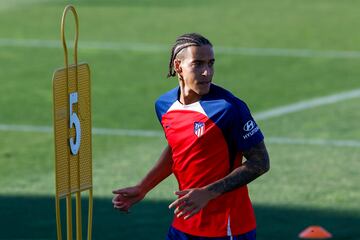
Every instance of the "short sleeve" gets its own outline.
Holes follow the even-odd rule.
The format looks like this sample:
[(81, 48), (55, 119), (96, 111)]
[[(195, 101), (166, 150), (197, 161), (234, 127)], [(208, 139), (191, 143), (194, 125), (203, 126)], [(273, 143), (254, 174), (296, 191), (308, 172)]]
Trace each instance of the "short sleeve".
[(240, 151), (247, 150), (261, 142), (264, 138), (263, 134), (257, 124), (253, 118), (247, 105), (242, 101), (238, 99), (233, 100), (232, 113), (233, 117), (230, 122), (230, 130), (232, 138), (235, 141), (237, 149)]
[(161, 124), (162, 112), (163, 112), (162, 109), (161, 105), (159, 100), (158, 99), (155, 103), (155, 109), (156, 115), (158, 119), (158, 120)]
[(173, 103), (177, 100), (177, 96), (179, 91), (179, 87), (177, 87), (164, 94), (157, 99), (155, 103), (155, 111), (158, 119), (161, 124), (162, 118), (162, 116), (166, 113)]

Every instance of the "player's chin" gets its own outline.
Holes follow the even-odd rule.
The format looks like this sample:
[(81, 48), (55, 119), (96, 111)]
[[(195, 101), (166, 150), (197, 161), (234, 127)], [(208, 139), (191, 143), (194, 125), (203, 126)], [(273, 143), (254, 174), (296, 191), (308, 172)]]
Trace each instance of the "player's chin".
[(204, 95), (208, 94), (210, 90), (209, 86), (208, 88), (202, 89), (199, 91), (199, 95), (203, 96)]
[(210, 83), (208, 84), (199, 84), (198, 88), (197, 86), (197, 91), (196, 91), (199, 96), (200, 94), (200, 96), (208, 94), (210, 90)]

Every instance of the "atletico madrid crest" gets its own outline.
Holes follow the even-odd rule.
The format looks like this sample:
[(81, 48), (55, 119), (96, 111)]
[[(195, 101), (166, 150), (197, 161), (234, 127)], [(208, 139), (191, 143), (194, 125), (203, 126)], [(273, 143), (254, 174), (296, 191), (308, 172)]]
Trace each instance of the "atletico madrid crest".
[(203, 122), (194, 122), (194, 134), (198, 137), (202, 136), (204, 134), (205, 128), (205, 123)]

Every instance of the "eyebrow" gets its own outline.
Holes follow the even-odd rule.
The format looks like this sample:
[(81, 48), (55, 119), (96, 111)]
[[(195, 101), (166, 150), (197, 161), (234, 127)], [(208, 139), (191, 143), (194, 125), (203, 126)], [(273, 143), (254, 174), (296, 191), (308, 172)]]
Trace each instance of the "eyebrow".
[[(193, 59), (195, 60), (190, 61), (194, 63), (197, 62), (207, 62), (207, 60)], [(209, 62), (215, 62), (215, 59), (210, 59)]]

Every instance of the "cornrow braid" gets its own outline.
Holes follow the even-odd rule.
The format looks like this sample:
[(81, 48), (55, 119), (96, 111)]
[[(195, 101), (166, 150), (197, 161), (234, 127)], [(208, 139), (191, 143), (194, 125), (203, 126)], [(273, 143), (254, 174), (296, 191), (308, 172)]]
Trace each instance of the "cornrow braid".
[(197, 33), (188, 33), (183, 35), (182, 35), (177, 38), (172, 48), (171, 55), (169, 63), (169, 71), (167, 75), (168, 78), (176, 75), (176, 72), (173, 65), (174, 60), (179, 52), (184, 49), (190, 46), (199, 46), (208, 45), (212, 46), (211, 42), (207, 39), (201, 35)]

